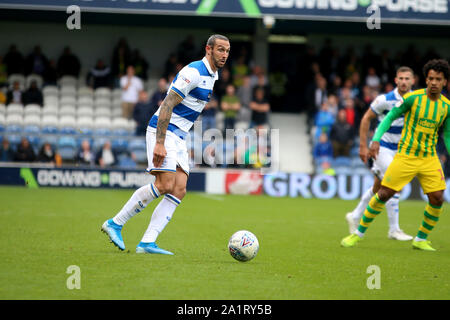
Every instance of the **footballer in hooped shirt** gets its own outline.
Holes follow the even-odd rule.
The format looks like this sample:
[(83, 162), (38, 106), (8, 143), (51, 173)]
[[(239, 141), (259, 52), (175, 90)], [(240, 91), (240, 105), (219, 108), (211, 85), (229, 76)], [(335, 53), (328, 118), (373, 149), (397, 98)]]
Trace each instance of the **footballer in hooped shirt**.
[(112, 243), (121, 250), (125, 250), (125, 246), (121, 232), (123, 226), (128, 220), (141, 211), (152, 201), (163, 196), (153, 213), (149, 225), (136, 249), (137, 253), (173, 254), (172, 252), (159, 248), (156, 244), (156, 239), (171, 219), (175, 210), (180, 204), (186, 193), (186, 186), (189, 173), (189, 158), (185, 138), (193, 124), (211, 97), (214, 84), (218, 77), (218, 70), (224, 66), (229, 56), (230, 50), (230, 42), (226, 36), (215, 34), (208, 38), (205, 48), (205, 57), (201, 60), (192, 62), (186, 66), (177, 74), (168, 90), (168, 94), (157, 111), (150, 120), (146, 136), (148, 164), (147, 171), (156, 177), (155, 182), (146, 185), (136, 190), (120, 211), (112, 218), (105, 221), (101, 228), (109, 237)]

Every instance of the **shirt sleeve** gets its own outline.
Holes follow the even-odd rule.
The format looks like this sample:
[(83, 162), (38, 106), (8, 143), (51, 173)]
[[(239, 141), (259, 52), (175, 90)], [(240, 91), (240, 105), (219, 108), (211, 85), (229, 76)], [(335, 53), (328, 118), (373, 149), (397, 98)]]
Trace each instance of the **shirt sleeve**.
[(393, 121), (395, 120), (411, 108), (414, 97), (408, 97), (391, 109), (391, 110), (386, 116), (383, 120), (378, 126), (373, 138), (372, 141), (376, 141), (379, 142), (384, 134), (390, 127)]
[(199, 71), (193, 68), (186, 66), (179, 72), (176, 79), (172, 84), (170, 89), (174, 91), (184, 99), (188, 93), (192, 90), (197, 87), (200, 81), (200, 76)]
[(383, 111), (387, 109), (387, 105), (386, 100), (384, 96), (379, 96), (371, 103), (370, 107), (373, 112), (378, 115), (380, 115), (384, 112)]
[(449, 117), (447, 117), (444, 123), (443, 134), (444, 143), (448, 153), (450, 154), (450, 122)]

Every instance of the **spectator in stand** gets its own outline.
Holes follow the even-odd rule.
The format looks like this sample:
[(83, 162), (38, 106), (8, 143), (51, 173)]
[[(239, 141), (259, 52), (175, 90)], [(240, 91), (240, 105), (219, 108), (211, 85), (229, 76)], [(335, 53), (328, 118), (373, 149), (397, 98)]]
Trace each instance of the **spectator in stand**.
[(242, 56), (239, 56), (236, 62), (232, 67), (232, 71), (233, 85), (237, 88), (243, 85), (243, 78), (249, 74), (249, 69), (245, 61), (246, 58), (245, 55), (240, 55)]
[(345, 109), (339, 110), (337, 120), (332, 127), (330, 135), (330, 139), (332, 144), (334, 153), (334, 157), (343, 156), (349, 157), (351, 148), (352, 147), (355, 135), (353, 128), (347, 121), (347, 113)]
[(367, 73), (365, 84), (366, 85), (371, 88), (375, 90), (379, 90), (381, 87), (381, 81), (379, 77), (376, 73), (376, 71), (374, 67), (369, 67)]
[(6, 99), (6, 105), (10, 104), (11, 103), (16, 103), (23, 104), (23, 92), (21, 89), (20, 84), (17, 80), (13, 83), (13, 87), (7, 92)]
[(262, 88), (265, 94), (265, 95), (264, 99), (269, 100), (270, 92), (270, 87), (269, 82), (267, 78), (264, 74), (260, 73), (257, 78), (257, 82), (256, 83), (253, 87), (253, 95), (255, 95), (256, 90), (260, 88), (261, 90)]
[(339, 102), (337, 96), (333, 94), (329, 94), (325, 103), (328, 105), (328, 109), (331, 113), (335, 119), (337, 116), (338, 111), (339, 107)]
[(4, 92), (4, 90), (0, 90), (0, 104), (6, 104), (6, 96)]
[(42, 146), (38, 154), (37, 159), (38, 162), (49, 163), (53, 164), (54, 165), (61, 166), (62, 161), (61, 157), (53, 148), (50, 143), (46, 142), (42, 145)]
[(194, 38), (192, 35), (188, 35), (185, 39), (178, 47), (177, 53), (179, 62), (184, 66), (185, 65), (197, 59), (197, 53), (198, 53), (195, 45)]
[(139, 99), (134, 108), (133, 114), (133, 118), (136, 123), (136, 136), (145, 136), (146, 134), (150, 119), (157, 110), (159, 106), (158, 104), (154, 104), (150, 100), (147, 92), (143, 90), (139, 93)]
[(139, 98), (139, 92), (143, 90), (143, 84), (140, 78), (135, 76), (135, 71), (133, 66), (127, 66), (127, 74), (123, 76), (120, 80), (120, 86), (122, 90), (122, 116), (128, 119), (132, 118), (134, 108)]
[(71, 76), (78, 78), (80, 72), (80, 68), (81, 68), (80, 62), (77, 56), (71, 52), (70, 46), (66, 46), (64, 49), (62, 54), (58, 60), (57, 67), (58, 76), (61, 77), (66, 75)]
[(36, 160), (36, 156), (34, 151), (30, 144), (28, 139), (24, 137), (23, 136), (20, 143), (17, 147), (16, 151), (14, 155), (14, 161), (23, 162), (32, 162)]
[(96, 155), (95, 162), (96, 164), (101, 166), (102, 167), (108, 167), (116, 165), (117, 161), (117, 156), (111, 147), (111, 143), (107, 140), (102, 147), (97, 153)]
[(321, 108), (317, 114), (316, 114), (314, 123), (315, 127), (314, 131), (314, 141), (317, 141), (322, 133), (326, 133), (328, 136), (335, 121), (335, 117), (330, 109), (330, 105), (326, 102), (324, 102)]
[(339, 76), (337, 75), (331, 78), (331, 84), (328, 90), (329, 93), (332, 94), (336, 95), (337, 97), (340, 95), (340, 91), (342, 86), (342, 78)]
[(8, 75), (15, 74), (24, 74), (25, 68), (24, 70), (25, 61), (22, 55), (17, 49), (16, 45), (12, 44), (9, 49), (9, 50), (4, 57), (4, 62), (7, 67), (7, 71)]
[(94, 90), (100, 87), (111, 87), (111, 69), (107, 66), (105, 64), (103, 60), (102, 59), (98, 59), (96, 64), (95, 67), (91, 68), (88, 74), (87, 75), (86, 81), (87, 85), (93, 88)]
[(235, 92), (235, 88), (233, 84), (228, 84), (226, 88), (226, 94), (222, 97), (220, 105), (225, 117), (224, 120), (224, 129), (234, 129), (237, 116), (238, 112), (241, 107), (240, 101)]
[[(253, 65), (252, 71), (250, 75), (251, 82), (251, 86), (254, 88), (256, 85), (260, 84), (264, 85), (268, 85), (268, 79), (266, 75), (265, 74), (264, 70), (261, 66), (257, 65), (255, 65), (254, 67)], [(262, 76), (262, 80), (260, 79)]]
[(249, 74), (243, 78), (243, 82), (242, 86), (238, 87), (236, 93), (241, 103), (241, 106), (238, 118), (239, 121), (244, 121), (248, 123), (250, 123), (251, 114), (250, 105), (251, 100), (252, 102), (253, 95), (253, 91), (251, 85), (250, 78)]
[(57, 85), (58, 75), (56, 63), (54, 59), (50, 59), (49, 62), (49, 64), (46, 70), (43, 75), (44, 85)]
[(178, 61), (177, 55), (175, 53), (171, 53), (165, 63), (163, 77), (167, 79), (169, 79), (169, 75), (172, 74), (176, 74), (175, 67), (177, 65)]
[(41, 106), (43, 105), (43, 95), (40, 89), (38, 88), (37, 83), (34, 79), (30, 84), (30, 86), (28, 90), (24, 92), (22, 99), (24, 105), (31, 104), (37, 104)]
[(215, 83), (214, 89), (213, 91), (216, 95), (218, 99), (219, 103), (221, 101), (222, 97), (226, 92), (226, 88), (228, 84), (232, 83), (231, 74), (228, 68), (226, 67), (225, 67), (220, 70), (219, 78)]
[(353, 99), (348, 99), (344, 101), (344, 109), (346, 113), (346, 120), (353, 128), (356, 124), (355, 117), (356, 117), (355, 110), (355, 103)]
[(129, 46), (125, 38), (121, 38), (118, 43), (114, 49), (113, 54), (111, 65), (111, 76), (114, 87), (120, 87), (120, 79), (127, 73), (127, 68), (130, 64), (131, 56), (131, 51)]
[(4, 57), (0, 56), (0, 88), (7, 85), (8, 74), (7, 73), (7, 65), (4, 63), (3, 58)]
[(157, 109), (165, 98), (167, 94), (168, 86), (167, 80), (164, 78), (160, 78), (158, 81), (158, 87), (156, 91), (153, 94), (150, 101), (151, 105)]
[(202, 130), (203, 132), (209, 129), (216, 128), (216, 115), (218, 107), (218, 101), (216, 95), (213, 93), (210, 100), (205, 106), (201, 113), (202, 117)]
[(94, 163), (95, 157), (91, 149), (89, 140), (83, 140), (79, 149), (76, 155), (76, 162), (78, 165), (87, 166), (92, 166)]
[(48, 66), (48, 60), (46, 56), (42, 53), (40, 46), (36, 45), (38, 46), (35, 46), (32, 53), (26, 58), (25, 65), (25, 74), (27, 75), (32, 74), (36, 74), (42, 76), (44, 75)]
[(316, 164), (320, 164), (325, 161), (327, 162), (331, 162), (333, 157), (333, 149), (332, 145), (329, 140), (328, 136), (326, 132), (322, 132), (319, 137), (318, 142), (314, 145), (313, 150), (313, 154), (314, 160)]
[(325, 78), (320, 74), (316, 74), (315, 81), (313, 85), (309, 86), (306, 92), (306, 99), (307, 109), (308, 125), (311, 127), (315, 115), (321, 107), (326, 100), (327, 96), (327, 82)]
[(11, 146), (9, 140), (5, 137), (4, 136), (2, 143), (2, 145), (0, 149), (0, 162), (10, 162), (14, 161), (15, 155), (14, 151)]
[(134, 66), (135, 70), (136, 76), (144, 80), (147, 80), (148, 78), (149, 63), (147, 61), (141, 54), (139, 50), (140, 49), (134, 49), (131, 54), (131, 59), (130, 64)]
[(259, 88), (255, 91), (255, 95), (253, 99), (250, 103), (250, 109), (252, 110), (251, 123), (251, 127), (259, 128), (263, 126), (268, 125), (268, 115), (270, 111), (270, 105), (265, 97), (265, 93), (263, 88)]

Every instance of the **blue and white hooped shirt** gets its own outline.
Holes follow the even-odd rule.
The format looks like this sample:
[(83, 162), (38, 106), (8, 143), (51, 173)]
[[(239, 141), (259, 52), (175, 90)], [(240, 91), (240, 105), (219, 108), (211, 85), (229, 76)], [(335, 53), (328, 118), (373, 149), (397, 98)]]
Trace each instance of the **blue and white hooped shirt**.
[[(183, 68), (175, 77), (168, 90), (168, 93), (171, 89), (184, 99), (183, 101), (174, 107), (168, 128), (167, 130), (172, 131), (182, 138), (186, 135), (202, 111), (205, 106), (210, 100), (215, 81), (218, 79), (218, 72), (213, 72), (206, 57), (201, 60), (192, 62)], [(157, 127), (158, 118), (160, 111), (160, 107), (149, 121), (149, 126), (153, 128)]]

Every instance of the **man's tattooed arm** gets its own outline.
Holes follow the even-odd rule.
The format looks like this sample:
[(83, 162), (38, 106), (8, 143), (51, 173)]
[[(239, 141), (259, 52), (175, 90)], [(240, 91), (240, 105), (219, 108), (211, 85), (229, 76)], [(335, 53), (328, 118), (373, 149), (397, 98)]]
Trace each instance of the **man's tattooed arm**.
[(163, 102), (161, 104), (160, 110), (158, 118), (156, 136), (156, 142), (159, 144), (164, 144), (165, 139), (166, 135), (166, 131), (168, 127), (172, 113), (174, 107), (180, 103), (184, 99), (176, 93), (174, 91), (170, 90)]

